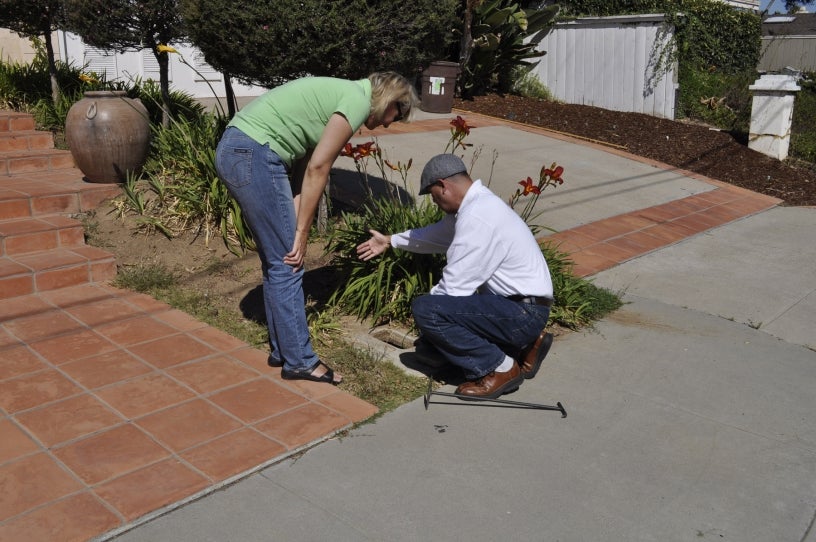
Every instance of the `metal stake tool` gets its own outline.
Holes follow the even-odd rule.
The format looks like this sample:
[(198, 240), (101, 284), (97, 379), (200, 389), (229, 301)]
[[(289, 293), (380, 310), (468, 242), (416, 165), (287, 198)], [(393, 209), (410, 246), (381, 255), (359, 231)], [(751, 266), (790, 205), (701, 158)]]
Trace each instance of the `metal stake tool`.
[[(468, 397), (465, 401), (485, 402), (503, 404), (522, 408), (542, 410), (547, 410), (560, 411), (563, 419), (567, 417), (567, 413), (561, 403), (557, 402), (555, 406), (524, 402), (515, 401), (500, 399), (496, 399), (472, 397)], [(435, 395), (462, 399), (462, 396), (452, 393), (442, 392), (433, 390), (433, 379), (429, 376), (428, 383), (428, 389), (424, 397), (424, 401), (425, 409), (428, 410), (431, 396)], [(442, 404), (455, 404), (453, 403), (439, 403)]]

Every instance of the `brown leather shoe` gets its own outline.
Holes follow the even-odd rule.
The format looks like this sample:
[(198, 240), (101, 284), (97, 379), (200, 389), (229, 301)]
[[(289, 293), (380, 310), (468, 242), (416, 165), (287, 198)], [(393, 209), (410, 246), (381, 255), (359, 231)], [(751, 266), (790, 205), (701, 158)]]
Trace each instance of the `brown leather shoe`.
[(498, 372), (492, 372), (475, 381), (468, 382), (464, 383), (457, 387), (456, 392), (462, 399), (495, 399), (506, 393), (514, 391), (520, 386), (524, 379), (517, 363), (514, 363), (510, 371), (502, 373)]
[(536, 341), (527, 347), (520, 353), (518, 361), (524, 379), (532, 379), (537, 373), (543, 360), (547, 355), (553, 340), (552, 334), (543, 330)]

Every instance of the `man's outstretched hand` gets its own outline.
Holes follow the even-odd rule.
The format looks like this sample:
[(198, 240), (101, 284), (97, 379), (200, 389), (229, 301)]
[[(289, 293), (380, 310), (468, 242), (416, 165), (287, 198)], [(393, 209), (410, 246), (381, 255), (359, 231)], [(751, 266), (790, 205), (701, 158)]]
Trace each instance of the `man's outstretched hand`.
[(390, 237), (372, 229), (368, 231), (373, 235), (370, 239), (358, 245), (356, 250), (359, 260), (367, 261), (385, 252), (390, 246)]

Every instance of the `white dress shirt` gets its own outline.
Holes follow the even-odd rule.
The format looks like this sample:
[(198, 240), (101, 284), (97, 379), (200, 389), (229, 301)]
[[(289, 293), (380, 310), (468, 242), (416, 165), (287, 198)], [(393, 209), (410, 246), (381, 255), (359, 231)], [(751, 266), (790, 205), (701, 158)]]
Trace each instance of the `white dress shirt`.
[(553, 287), (548, 267), (539, 247), (528, 226), (510, 206), (476, 179), (468, 190), (456, 215), (447, 215), (440, 221), (429, 226), (391, 235), (391, 246), (417, 253), (446, 253), (447, 262), (441, 279), (431, 290), (430, 294), (457, 296), (473, 295), (478, 292), (507, 296), (515, 295), (553, 297)]

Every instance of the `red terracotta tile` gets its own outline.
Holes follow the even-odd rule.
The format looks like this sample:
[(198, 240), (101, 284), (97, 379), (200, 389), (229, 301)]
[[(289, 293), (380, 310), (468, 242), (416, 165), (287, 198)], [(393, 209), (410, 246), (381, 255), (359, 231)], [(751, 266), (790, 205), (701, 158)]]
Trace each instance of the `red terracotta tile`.
[(268, 374), (269, 367), (267, 363), (268, 357), (268, 352), (266, 351), (251, 347), (247, 347), (230, 352), (230, 356), (235, 358), (263, 374)]
[(339, 391), (320, 400), (320, 403), (336, 411), (350, 419), (353, 422), (357, 422), (362, 421), (372, 416), (378, 412), (377, 407), (363, 400), (344, 392)]
[(305, 398), (265, 378), (260, 378), (212, 395), (210, 400), (225, 410), (247, 423), (253, 423), (305, 403)]
[(59, 368), (82, 385), (89, 389), (94, 389), (121, 381), (123, 381), (152, 372), (154, 370), (126, 351), (117, 349), (113, 351), (62, 365)]
[(282, 443), (291, 450), (298, 448), (333, 433), (350, 424), (349, 418), (315, 403), (307, 403), (307, 404), (261, 422), (255, 426), (256, 429)]
[(6, 412), (13, 413), (40, 406), (72, 396), (82, 392), (82, 389), (71, 382), (55, 370), (47, 370), (0, 382), (0, 405)]
[(14, 345), (0, 350), (0, 380), (3, 380), (42, 370), (50, 367), (41, 361), (29, 348), (23, 345)]
[(633, 227), (631, 223), (636, 221), (639, 218), (642, 222), (643, 226), (654, 223), (650, 219), (629, 215), (622, 219), (624, 217), (613, 217), (580, 227), (582, 233), (592, 238), (602, 241), (622, 235), (633, 231)]
[(192, 331), (191, 334), (206, 343), (223, 352), (245, 347), (246, 343), (220, 330), (211, 327), (207, 327)]
[(36, 215), (41, 215), (60, 212), (65, 213), (76, 213), (80, 212), (79, 201), (76, 194), (57, 194), (59, 195), (39, 196), (31, 200), (32, 211)]
[(40, 450), (39, 445), (19, 427), (6, 417), (0, 419), (0, 465), (23, 456), (31, 454)]
[(148, 513), (193, 495), (206, 488), (209, 484), (208, 480), (175, 459), (169, 459), (141, 469), (101, 485), (95, 489), (96, 494), (110, 504), (130, 522)]
[(160, 368), (164, 368), (214, 354), (215, 350), (186, 334), (178, 334), (133, 346), (129, 350), (150, 364)]
[(16, 346), (22, 346), (24, 343), (13, 336), (6, 330), (0, 324), (0, 349), (10, 348)]
[(730, 205), (733, 209), (741, 211), (747, 215), (754, 214), (760, 211), (771, 208), (777, 205), (777, 204), (762, 198), (745, 198), (732, 202)]
[(33, 270), (41, 271), (58, 270), (71, 266), (75, 266), (81, 264), (86, 264), (87, 260), (70, 251), (62, 250), (48, 250), (50, 251), (20, 255), (15, 258), (19, 263)]
[(85, 394), (71, 398), (17, 415), (18, 422), (28, 430), (46, 446), (51, 447), (61, 443), (88, 435), (124, 422), (122, 418), (112, 411), (91, 395)]
[(50, 362), (56, 365), (71, 362), (119, 348), (108, 340), (89, 329), (81, 329), (77, 331), (31, 343), (30, 347)]
[(5, 254), (10, 255), (17, 255), (29, 252), (54, 249), (58, 247), (59, 243), (58, 233), (55, 231), (47, 231), (17, 235), (13, 237), (7, 237), (4, 244)]
[(135, 422), (157, 440), (170, 449), (177, 452), (225, 435), (243, 426), (240, 422), (229, 416), (204, 400), (197, 399), (153, 414), (140, 419)]
[(0, 475), (3, 491), (0, 491), (0, 522), (27, 511), (83, 489), (82, 484), (59, 466), (48, 454), (40, 453), (0, 466)]
[(616, 246), (609, 242), (596, 244), (580, 253), (581, 257), (594, 257), (610, 261), (616, 263), (620, 263), (629, 259), (637, 253), (634, 248), (623, 243)]
[(169, 452), (133, 425), (126, 424), (54, 450), (53, 454), (86, 483), (92, 485), (123, 475), (170, 456)]
[(172, 367), (166, 371), (168, 375), (184, 383), (199, 393), (205, 394), (236, 385), (258, 377), (258, 373), (240, 362), (226, 356), (215, 357)]
[(694, 231), (680, 224), (672, 222), (666, 222), (642, 231), (664, 241), (668, 244), (673, 243), (691, 236), (695, 234)]
[(673, 220), (688, 213), (673, 207), (666, 205), (659, 205), (643, 209), (635, 212), (636, 215), (659, 224), (668, 221)]
[(111, 297), (111, 293), (95, 285), (86, 284), (66, 288), (53, 290), (39, 294), (39, 297), (46, 301), (67, 311), (71, 308)]
[(663, 241), (643, 231), (638, 231), (626, 235), (618, 239), (612, 241), (624, 240), (629, 243), (634, 247), (638, 247), (639, 251), (641, 254), (649, 252), (666, 245)]
[(94, 327), (97, 332), (118, 344), (125, 345), (133, 345), (177, 333), (175, 329), (148, 316), (142, 316), (106, 324)]
[(283, 380), (280, 376), (281, 369), (278, 368), (272, 369), (270, 367), (269, 371), (274, 371), (270, 378), (284, 387), (313, 400), (321, 398), (336, 392), (336, 387), (325, 383), (320, 383), (304, 380)]
[(192, 392), (160, 374), (153, 373), (137, 378), (96, 391), (97, 396), (131, 420), (165, 408), (187, 401), (194, 396)]
[(106, 298), (81, 304), (74, 304), (64, 310), (89, 326), (95, 327), (103, 324), (115, 322), (131, 318), (142, 313), (139, 309), (121, 299), (114, 297), (108, 297)]
[(0, 201), (0, 216), (8, 218), (19, 218), (31, 216), (30, 203), (28, 199), (18, 198), (20, 199), (4, 199)]
[(29, 274), (10, 276), (4, 275), (2, 267), (4, 266), (0, 262), (0, 299), (4, 299), (17, 296), (27, 296), (35, 292), (33, 275)]
[(5, 322), (19, 318), (23, 318), (27, 316), (33, 316), (53, 310), (53, 307), (35, 295), (26, 295), (24, 296), (16, 297), (9, 299), (0, 299), (0, 322)]
[(706, 202), (712, 206), (715, 205), (725, 204), (739, 197), (734, 192), (719, 188), (717, 189), (697, 194), (697, 198)]
[(153, 313), (153, 317), (158, 320), (172, 326), (181, 331), (189, 331), (201, 328), (206, 327), (206, 324), (183, 312), (178, 310), (173, 309), (165, 311)]
[(730, 205), (717, 205), (717, 206), (710, 208), (706, 211), (706, 214), (711, 217), (718, 220), (723, 224), (733, 221), (744, 216), (743, 212), (737, 209), (732, 208)]
[(218, 482), (258, 467), (278, 457), (286, 452), (286, 447), (250, 429), (245, 429), (203, 445), (180, 454), (182, 458), (211, 478), (214, 482)]
[(586, 224), (571, 229), (571, 234), (578, 236), (576, 239), (586, 239), (587, 244), (593, 244), (604, 240), (609, 237), (609, 232), (602, 228), (596, 223)]
[(128, 292), (127, 295), (123, 295), (122, 297), (135, 306), (148, 313), (155, 312), (162, 312), (166, 311), (170, 308), (167, 304), (157, 300), (147, 295), (133, 292)]
[(723, 224), (719, 220), (705, 213), (697, 213), (682, 217), (672, 222), (685, 227), (698, 233), (708, 230)]
[[(607, 269), (614, 266), (618, 262), (609, 259), (604, 256), (593, 253), (582, 252), (571, 255), (574, 263), (574, 273), (578, 276), (586, 276), (586, 273), (593, 274), (601, 270)], [(579, 270), (583, 270), (580, 275)]]
[(87, 491), (55, 502), (14, 519), (0, 526), (0, 540), (8, 542), (58, 541), (63, 542), (85, 542), (117, 527), (121, 524), (118, 516), (112, 512), (94, 495)]
[(85, 261), (82, 264), (60, 269), (53, 269), (45, 271), (40, 271), (35, 274), (35, 288), (39, 292), (76, 285), (90, 280), (89, 267)]
[(544, 239), (544, 241), (551, 241), (555, 243), (557, 249), (564, 252), (571, 253), (592, 245), (600, 241), (574, 230), (566, 230), (552, 235)]
[(31, 342), (48, 337), (79, 329), (84, 326), (60, 310), (50, 310), (46, 312), (42, 312), (29, 316), (17, 318), (4, 324), (7, 330), (23, 341)]

